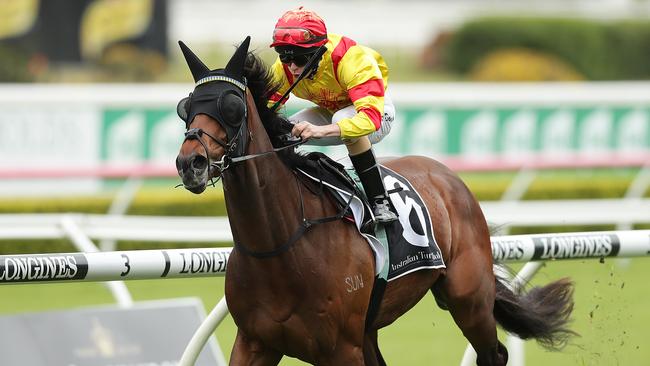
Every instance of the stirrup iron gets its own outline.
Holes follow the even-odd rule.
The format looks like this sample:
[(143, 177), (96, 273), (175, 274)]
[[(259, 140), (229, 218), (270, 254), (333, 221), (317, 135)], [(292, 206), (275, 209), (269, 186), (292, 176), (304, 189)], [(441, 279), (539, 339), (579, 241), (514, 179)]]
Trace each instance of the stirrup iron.
[(393, 212), (387, 198), (384, 197), (374, 198), (374, 201), (372, 205), (373, 213), (376, 222), (384, 224), (392, 222), (398, 219), (397, 215)]

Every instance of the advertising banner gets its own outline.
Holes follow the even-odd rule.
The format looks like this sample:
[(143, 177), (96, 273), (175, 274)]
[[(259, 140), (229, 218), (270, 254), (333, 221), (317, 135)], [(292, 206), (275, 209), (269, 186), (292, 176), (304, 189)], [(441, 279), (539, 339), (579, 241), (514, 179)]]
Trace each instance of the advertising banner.
[[(611, 107), (601, 106), (585, 107), (543, 108), (539, 109), (518, 107), (486, 109), (472, 108), (432, 108), (424, 106), (398, 106), (399, 111), (391, 133), (376, 147), (379, 155), (401, 156), (414, 154), (429, 156), (443, 160), (451, 158), (469, 160), (493, 159), (522, 160), (533, 157), (559, 158), (580, 155), (588, 157), (633, 155), (650, 152), (650, 108), (638, 107)], [(152, 162), (163, 164), (172, 164), (178, 151), (182, 138), (183, 125), (173, 110), (120, 110), (106, 109), (101, 112), (100, 161), (113, 163)], [(323, 148), (324, 152), (335, 152), (330, 148)]]
[[(561, 158), (581, 156), (592, 158), (605, 157), (621, 157), (650, 152), (650, 107), (609, 107), (605, 106), (549, 108), (435, 108), (424, 106), (398, 106), (399, 111), (391, 132), (376, 148), (378, 155), (397, 156), (416, 154), (440, 159), (473, 160), (498, 159), (520, 161), (532, 158)], [(122, 166), (150, 164), (168, 167), (173, 171), (174, 161), (183, 138), (184, 125), (172, 108), (117, 108), (85, 107), (63, 108), (37, 107), (7, 108), (0, 115), (0, 169), (22, 167), (61, 168), (118, 165)], [(323, 148), (320, 150), (336, 154), (336, 148)]]
[[(173, 366), (177, 365), (189, 341), (205, 316), (199, 300), (193, 299), (139, 303), (127, 309), (113, 306), (49, 312), (20, 314), (0, 317), (0, 325), (4, 331), (0, 335), (0, 365), (39, 366), (134, 366), (138, 365), (157, 366)], [(203, 350), (195, 365), (211, 366), (216, 364), (221, 354), (214, 337)]]

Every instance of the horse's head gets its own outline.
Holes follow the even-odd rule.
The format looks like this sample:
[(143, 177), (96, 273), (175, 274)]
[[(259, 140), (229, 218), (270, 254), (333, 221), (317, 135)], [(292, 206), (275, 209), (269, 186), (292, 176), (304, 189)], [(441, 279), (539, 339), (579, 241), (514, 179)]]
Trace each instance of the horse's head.
[(220, 174), (226, 168), (232, 158), (243, 155), (246, 149), (248, 130), (246, 124), (248, 112), (246, 89), (246, 80), (244, 70), (250, 40), (248, 36), (237, 49), (225, 68), (221, 69), (211, 70), (183, 43), (179, 44), (195, 81), (194, 91), (180, 101), (177, 107), (178, 116), (185, 121), (187, 130), (176, 161), (176, 167), (186, 189), (197, 194), (203, 192), (211, 179)]

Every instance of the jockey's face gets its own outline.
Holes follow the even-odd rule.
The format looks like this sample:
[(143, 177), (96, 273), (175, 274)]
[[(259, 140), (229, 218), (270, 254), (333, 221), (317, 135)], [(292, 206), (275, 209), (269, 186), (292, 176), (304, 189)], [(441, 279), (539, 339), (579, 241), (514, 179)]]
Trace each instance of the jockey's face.
[(275, 49), (279, 56), (280, 60), (289, 70), (294, 77), (298, 77), (303, 71), (308, 62), (319, 49), (319, 47), (311, 47), (307, 48), (296, 46), (277, 46)]
[(299, 77), (300, 73), (301, 74), (305, 67), (305, 65), (301, 66), (297, 66), (295, 63), (291, 62), (291, 63), (287, 65), (287, 66), (289, 70), (295, 78)]

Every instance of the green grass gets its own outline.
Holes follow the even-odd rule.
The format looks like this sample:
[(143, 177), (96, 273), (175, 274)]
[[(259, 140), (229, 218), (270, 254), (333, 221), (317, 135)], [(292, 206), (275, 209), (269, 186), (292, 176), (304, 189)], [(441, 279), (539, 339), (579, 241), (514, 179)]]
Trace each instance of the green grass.
[[(533, 280), (534, 284), (542, 284), (568, 275), (576, 282), (575, 301), (572, 328), (580, 334), (561, 352), (548, 352), (531, 342), (526, 342), (526, 362), (527, 366), (544, 365), (647, 365), (650, 358), (650, 349), (646, 338), (650, 324), (650, 314), (647, 310), (650, 302), (647, 280), (650, 276), (650, 259), (639, 258), (630, 260), (608, 260), (602, 264), (595, 260), (559, 261), (548, 263)], [(426, 296), (416, 307), (389, 327), (380, 332), (380, 346), (389, 365), (456, 365), (460, 362), (466, 343), (448, 313), (439, 309), (430, 295)], [(0, 286), (0, 314), (4, 314), (61, 309), (109, 303), (113, 301), (105, 287), (98, 283), (73, 283), (69, 284), (52, 284)], [(164, 280), (131, 281), (127, 283), (136, 301), (191, 296), (200, 297), (209, 312), (223, 294), (223, 278), (198, 278), (189, 280), (170, 279)], [(228, 317), (216, 332), (223, 351), (229, 353), (235, 334), (232, 318)], [(280, 365), (305, 365), (292, 359), (284, 359)], [(504, 333), (499, 336), (504, 341)]]
[[(595, 260), (556, 261), (548, 263), (534, 279), (533, 284), (542, 284), (566, 276), (575, 280), (576, 288), (572, 328), (580, 334), (561, 352), (548, 352), (532, 342), (526, 342), (526, 362), (527, 366), (544, 365), (650, 365), (650, 349), (645, 338), (650, 328), (650, 293), (646, 284), (650, 274), (650, 258), (638, 258), (630, 260), (608, 260), (602, 264)], [(428, 295), (412, 310), (389, 327), (380, 332), (380, 346), (389, 365), (458, 365), (467, 344), (448, 313), (437, 308), (432, 297)], [(4, 314), (63, 309), (109, 303), (114, 302), (107, 289), (100, 283), (56, 284), (0, 286), (0, 314)], [(584, 186), (606, 184), (614, 197), (620, 197), (638, 169), (593, 169), (589, 170), (561, 170), (540, 172), (530, 191), (542, 191), (541, 186), (557, 187), (552, 198), (590, 196), (593, 192), (585, 191)], [(135, 281), (127, 283), (135, 299), (140, 301), (176, 297), (200, 297), (208, 312), (223, 295), (223, 278), (199, 278), (188, 280), (171, 279), (167, 280)], [(462, 177), (474, 192), (482, 193), (484, 199), (496, 199), (514, 176), (513, 172), (494, 172), (490, 173), (462, 173)], [(173, 190), (170, 180), (147, 181), (137, 199), (144, 202), (164, 196), (172, 201), (196, 203), (203, 202), (205, 196), (194, 196), (181, 189)], [(229, 316), (216, 333), (224, 353), (229, 353), (235, 334), (235, 327)], [(305, 364), (292, 359), (286, 359), (280, 364), (285, 366)], [(221, 187), (210, 192), (211, 197), (222, 194)], [(41, 207), (43, 202), (31, 202), (35, 209)], [(120, 182), (113, 182), (111, 189), (117, 188)], [(20, 207), (31, 207), (22, 201)], [(505, 341), (505, 335), (501, 332), (500, 338)], [(564, 188), (567, 194), (560, 194)]]

